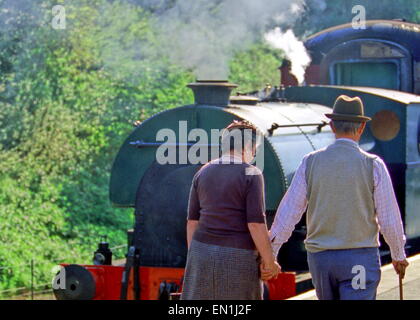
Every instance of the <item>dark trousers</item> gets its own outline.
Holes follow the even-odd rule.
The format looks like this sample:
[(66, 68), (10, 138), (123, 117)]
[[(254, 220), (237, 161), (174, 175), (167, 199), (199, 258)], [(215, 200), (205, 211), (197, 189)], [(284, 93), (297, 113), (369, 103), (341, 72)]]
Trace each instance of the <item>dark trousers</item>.
[(319, 300), (375, 300), (377, 289), (381, 277), (379, 248), (358, 248), (356, 249), (332, 250), (327, 250), (315, 253), (308, 252), (308, 262), (313, 284), (315, 288), (317, 296)]

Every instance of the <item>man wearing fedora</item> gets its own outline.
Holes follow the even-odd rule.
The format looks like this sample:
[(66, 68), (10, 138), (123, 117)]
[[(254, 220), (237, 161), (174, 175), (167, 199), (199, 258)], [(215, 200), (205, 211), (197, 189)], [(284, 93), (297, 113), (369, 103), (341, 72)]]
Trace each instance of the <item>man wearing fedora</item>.
[(332, 113), (325, 115), (332, 120), (330, 125), (336, 137), (336, 141), (328, 147), (310, 153), (304, 157), (289, 188), (279, 206), (270, 233), (274, 252), (276, 256), (282, 244), (286, 242), (305, 211), (306, 215), (307, 235), (305, 244), (308, 255), (308, 264), (318, 299), (323, 300), (362, 300), (375, 299), (381, 275), (379, 249), (379, 230), (389, 246), (395, 271), (403, 277), (408, 264), (404, 251), (405, 237), (400, 213), (388, 171), (382, 159), (375, 155), (365, 152), (357, 144), (370, 118), (364, 115), (363, 103), (359, 97), (351, 98), (342, 94), (335, 102)]

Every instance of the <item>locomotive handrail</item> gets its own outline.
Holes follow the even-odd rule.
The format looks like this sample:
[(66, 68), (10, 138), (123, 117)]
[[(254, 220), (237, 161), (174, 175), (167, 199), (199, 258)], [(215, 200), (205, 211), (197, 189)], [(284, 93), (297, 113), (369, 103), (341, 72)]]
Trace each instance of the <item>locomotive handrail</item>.
[(279, 128), (299, 127), (310, 126), (317, 126), (317, 132), (320, 133), (323, 127), (329, 124), (325, 121), (320, 122), (322, 123), (312, 123), (296, 124), (292, 124), (280, 125), (276, 123), (273, 123), (270, 129), (267, 130), (270, 136), (273, 134), (274, 130), (278, 129)]
[(141, 140), (137, 140), (129, 143), (131, 146), (139, 148), (146, 147), (157, 147), (162, 145), (169, 146), (177, 147), (178, 146), (196, 146), (201, 147), (199, 146), (215, 147), (219, 147), (219, 144), (212, 144), (196, 143), (192, 142), (186, 143), (178, 143), (158, 142), (145, 142)]
[[(179, 143), (157, 142), (145, 142), (141, 140), (133, 141), (128, 143), (132, 146), (137, 148), (148, 147), (158, 147), (163, 145), (175, 147), (182, 146), (196, 146), (201, 147), (199, 146), (210, 147), (219, 147), (219, 144), (208, 144), (191, 142), (185, 143)], [(276, 129), (281, 128), (296, 127), (313, 126), (317, 126), (317, 131), (319, 134), (324, 126), (329, 125), (325, 120), (320, 123), (312, 123), (296, 124), (292, 124), (280, 125), (274, 122), (271, 127), (267, 130), (270, 136), (271, 136)]]

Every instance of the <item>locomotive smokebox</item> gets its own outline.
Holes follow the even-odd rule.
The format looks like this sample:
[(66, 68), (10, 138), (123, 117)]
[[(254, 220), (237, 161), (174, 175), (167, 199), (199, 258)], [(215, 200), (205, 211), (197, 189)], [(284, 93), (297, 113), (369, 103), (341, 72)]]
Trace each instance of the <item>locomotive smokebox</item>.
[(237, 87), (237, 85), (224, 80), (198, 80), (197, 82), (186, 85), (193, 90), (195, 100), (195, 104), (204, 105), (211, 105), (216, 106), (225, 107), (229, 105), (229, 100), (230, 94), (233, 89)]

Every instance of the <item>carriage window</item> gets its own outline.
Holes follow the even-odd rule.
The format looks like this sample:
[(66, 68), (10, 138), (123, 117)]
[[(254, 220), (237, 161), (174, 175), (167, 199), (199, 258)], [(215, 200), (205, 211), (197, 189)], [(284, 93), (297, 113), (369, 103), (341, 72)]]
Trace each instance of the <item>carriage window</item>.
[(344, 63), (338, 63), (335, 65), (334, 76), (335, 76), (334, 83), (336, 85), (359, 86), (376, 87), (389, 89), (400, 90), (400, 87), (398, 79), (398, 70), (397, 65), (391, 62), (348, 62)]

